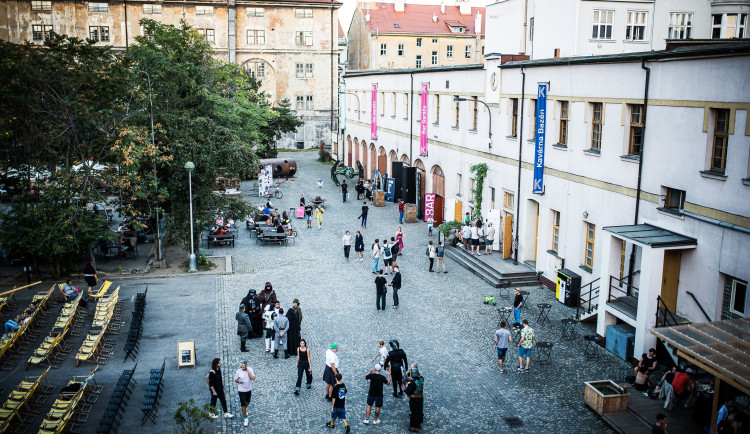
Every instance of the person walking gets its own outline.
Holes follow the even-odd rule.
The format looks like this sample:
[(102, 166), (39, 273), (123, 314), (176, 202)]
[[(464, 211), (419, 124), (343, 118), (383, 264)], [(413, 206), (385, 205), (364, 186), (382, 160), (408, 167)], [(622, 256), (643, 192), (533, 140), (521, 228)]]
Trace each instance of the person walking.
[(399, 247), (398, 256), (402, 256), (404, 248), (402, 228), (400, 226), (397, 230), (395, 237), (396, 237), (396, 241), (398, 242)]
[(293, 307), (288, 309), (285, 314), (289, 324), (288, 332), (286, 333), (287, 337), (287, 350), (286, 352), (288, 356), (295, 356), (300, 342), (301, 328), (299, 318), (297, 315), (297, 310), (294, 309), (294, 306), (299, 304), (299, 300), (295, 299), (293, 303)]
[(405, 210), (404, 200), (402, 198), (399, 202), (398, 208), (399, 212), (399, 224), (403, 224), (403, 221)]
[(237, 333), (240, 338), (241, 347), (240, 352), (249, 352), (246, 348), (246, 341), (249, 335), (253, 330), (251, 321), (246, 311), (245, 305), (241, 304), (239, 307), (239, 311), (236, 314), (235, 318), (238, 324), (237, 329)]
[(438, 244), (436, 250), (437, 267), (436, 268), (437, 272), (441, 271), (440, 270), (441, 264), (444, 271), (442, 272), (447, 273), (445, 266), (444, 257), (444, 247), (442, 244), (442, 242), (438, 241)]
[(514, 319), (516, 324), (519, 324), (521, 321), (521, 314), (523, 306), (523, 297), (520, 292), (520, 288), (515, 288), (515, 295), (513, 307)]
[(387, 283), (386, 279), (383, 275), (383, 270), (379, 270), (378, 273), (379, 273), (375, 280), (376, 290), (376, 304), (377, 310), (385, 310), (386, 302), (387, 287)]
[(436, 255), (436, 250), (432, 240), (430, 240), (427, 249), (426, 253), (429, 259), (429, 272), (434, 272), (433, 267)]
[(369, 206), (368, 208), (367, 203), (365, 200), (361, 209), (362, 211), (360, 217), (359, 215), (359, 219), (361, 219), (361, 225), (366, 228), (367, 218), (369, 210)]
[(305, 219), (307, 224), (307, 228), (310, 229), (312, 228), (311, 223), (313, 211), (313, 208), (312, 203), (307, 203), (304, 207)]
[(383, 384), (390, 384), (390, 371), (388, 374), (388, 378), (387, 378), (381, 374), (382, 367), (380, 364), (376, 364), (364, 378), (369, 381), (369, 387), (367, 399), (367, 405), (364, 423), (368, 426), (372, 407), (375, 406), (373, 425), (377, 425), (381, 423), (381, 421), (379, 417), (383, 403)]
[(243, 426), (247, 427), (249, 424), (247, 408), (251, 400), (252, 392), (252, 385), (256, 378), (253, 369), (248, 366), (247, 361), (243, 361), (235, 374), (234, 380), (237, 384), (240, 403), (243, 416)]
[(317, 210), (316, 208), (315, 215), (316, 219), (318, 228), (320, 231), (323, 221), (323, 215), (325, 212), (321, 205), (318, 205)]
[(393, 308), (396, 309), (399, 305), (399, 301), (398, 292), (401, 288), (401, 276), (399, 267), (395, 265), (394, 269), (395, 273), (390, 284), (393, 290)]
[(289, 358), (289, 354), (286, 352), (287, 348), (287, 335), (289, 327), (289, 321), (284, 314), (284, 308), (279, 308), (278, 314), (274, 320), (273, 325), (275, 337), (275, 350), (273, 356), (274, 358), (278, 358), (278, 353), (279, 349), (282, 349), (284, 353), (284, 359)]
[(392, 249), (387, 238), (384, 238), (384, 246), (382, 247), (382, 251), (384, 270), (385, 274), (391, 274), (393, 270), (392, 267)]
[(339, 419), (343, 421), (345, 426), (345, 432), (350, 433), (350, 427), (346, 419), (345, 400), (347, 389), (345, 385), (342, 381), (342, 375), (338, 372), (335, 376), (336, 385), (332, 387), (332, 396), (331, 421), (325, 425), (330, 428), (335, 428), (335, 419)]
[[(233, 414), (229, 413), (228, 411), (222, 376), (221, 373), (221, 363), (220, 358), (213, 358), (211, 365), (211, 369), (207, 377), (207, 382), (211, 395), (211, 401), (210, 405), (215, 408), (218, 399), (220, 401), (224, 414), (224, 418), (232, 418)], [(219, 416), (212, 412), (211, 411), (210, 417), (216, 420)]]
[(494, 243), (495, 229), (490, 221), (485, 230), (485, 254), (492, 255), (493, 245)]
[(377, 346), (378, 350), (375, 356), (371, 359), (371, 363), (375, 362), (377, 360), (379, 364), (384, 365), (386, 359), (388, 355), (388, 351), (385, 347), (385, 342), (381, 340), (382, 341), (379, 341)]
[(412, 364), (407, 377), (407, 383), (405, 392), (409, 398), (410, 420), (409, 424), (411, 432), (419, 432), (424, 419), (424, 399), (423, 395), (424, 387), (424, 378), (420, 375), (417, 364)]
[(346, 201), (348, 193), (349, 188), (348, 187), (345, 180), (344, 180), (340, 186), (340, 192), (342, 193), (342, 197), (343, 203), (346, 203)]
[(342, 238), (342, 244), (344, 252), (344, 256), (347, 262), (349, 259), (349, 255), (352, 243), (352, 241), (351, 236), (349, 231), (346, 231), (344, 236)]
[(392, 386), (393, 384), (393, 396), (398, 397), (403, 396), (404, 391), (400, 388), (403, 381), (403, 368), (408, 365), (407, 357), (404, 350), (400, 348), (398, 340), (392, 339), (389, 344), (391, 348), (385, 361), (385, 367), (388, 368), (393, 379)]
[(530, 327), (527, 319), (524, 319), (522, 323), (521, 339), (518, 344), (519, 352), (518, 350), (519, 365), (518, 372), (524, 372), (523, 367), (523, 356), (526, 356), (526, 363), (525, 372), (529, 373), (529, 368), (531, 352), (535, 338), (535, 331)]
[(381, 249), (379, 243), (379, 239), (375, 239), (373, 244), (371, 247), (371, 256), (373, 260), (372, 274), (376, 274), (378, 270), (378, 264), (381, 252), (380, 251)]
[(335, 377), (338, 373), (339, 359), (337, 355), (338, 349), (338, 345), (334, 342), (326, 352), (325, 359), (325, 367), (323, 375), (323, 380), (326, 384), (326, 394), (325, 398), (329, 401), (331, 401), (333, 387), (336, 383), (336, 379)]
[(509, 343), (512, 342), (511, 334), (506, 328), (506, 321), (501, 321), (499, 329), (495, 332), (494, 342), (497, 350), (498, 362), (501, 374), (504, 373), (503, 365), (506, 353), (509, 347)]
[(358, 230), (355, 234), (355, 244), (354, 242), (355, 250), (355, 258), (358, 258), (360, 262), (364, 260), (364, 242), (363, 237), (360, 231)]
[(301, 388), (301, 384), (303, 372), (306, 374), (306, 387), (309, 391), (312, 381), (311, 354), (309, 348), (307, 347), (305, 339), (301, 339), (297, 348), (297, 378), (295, 386), (295, 395), (299, 395)]

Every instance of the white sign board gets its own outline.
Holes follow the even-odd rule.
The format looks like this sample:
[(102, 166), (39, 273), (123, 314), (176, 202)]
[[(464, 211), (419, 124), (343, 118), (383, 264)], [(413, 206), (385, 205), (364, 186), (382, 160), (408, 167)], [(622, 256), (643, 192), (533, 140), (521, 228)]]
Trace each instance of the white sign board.
[(262, 197), (267, 195), (269, 190), (272, 185), (273, 181), (273, 171), (271, 165), (267, 165), (262, 168), (258, 176), (259, 197), (260, 196)]

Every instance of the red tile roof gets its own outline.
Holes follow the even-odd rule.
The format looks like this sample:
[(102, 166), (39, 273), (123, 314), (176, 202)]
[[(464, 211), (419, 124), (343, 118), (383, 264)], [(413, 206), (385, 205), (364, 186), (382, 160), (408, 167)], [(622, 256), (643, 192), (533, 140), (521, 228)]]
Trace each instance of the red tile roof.
[[(445, 6), (445, 14), (441, 13), (440, 5), (420, 5), (408, 4), (404, 5), (404, 12), (395, 12), (393, 3), (377, 3), (375, 8), (367, 9), (362, 8), (363, 16), (369, 12), (370, 20), (366, 23), (371, 33), (417, 33), (455, 35), (475, 35), (475, 18), (478, 12), (482, 14), (482, 23), (481, 34), (485, 34), (485, 8), (471, 7), (471, 15), (460, 15), (458, 6)], [(464, 33), (451, 32), (448, 22), (462, 25), (467, 28)], [(437, 16), (437, 22), (433, 22), (433, 16)]]
[(340, 22), (338, 24), (338, 36), (341, 37), (345, 37), (346, 35), (346, 33), (344, 32)]

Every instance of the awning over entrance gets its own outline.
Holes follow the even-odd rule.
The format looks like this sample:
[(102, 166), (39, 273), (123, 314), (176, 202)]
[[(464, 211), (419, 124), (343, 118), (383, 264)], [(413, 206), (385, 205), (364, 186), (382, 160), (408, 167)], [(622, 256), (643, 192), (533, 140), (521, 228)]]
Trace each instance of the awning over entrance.
[(719, 379), (750, 395), (750, 318), (720, 321), (652, 329), (651, 333), (677, 349), (679, 355), (691, 363), (705, 370)]
[(617, 226), (604, 227), (603, 229), (619, 237), (633, 242), (638, 244), (656, 248), (683, 247), (688, 248), (697, 246), (697, 240), (671, 231), (648, 224), (641, 224), (637, 225)]

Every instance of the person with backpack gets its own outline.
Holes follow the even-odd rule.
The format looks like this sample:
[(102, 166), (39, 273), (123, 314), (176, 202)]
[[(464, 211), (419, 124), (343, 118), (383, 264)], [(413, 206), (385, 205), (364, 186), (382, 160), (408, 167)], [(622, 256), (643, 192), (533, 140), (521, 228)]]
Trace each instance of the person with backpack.
[(442, 244), (442, 242), (438, 241), (438, 245), (436, 249), (437, 266), (436, 268), (439, 273), (440, 269), (441, 264), (444, 271), (442, 272), (447, 273), (445, 266), (444, 259), (444, 247)]
[(389, 243), (387, 236), (384, 240), (384, 245), (382, 250), (383, 254), (383, 258), (384, 272), (386, 274), (392, 274), (393, 269), (392, 266), (392, 257), (393, 259), (392, 251), (392, 247)]
[[(227, 403), (224, 388), (222, 376), (220, 368), (221, 364), (220, 358), (214, 358), (211, 365), (211, 369), (206, 377), (207, 386), (211, 393), (211, 399), (210, 403), (211, 407), (215, 407), (218, 399), (220, 401), (224, 414), (224, 418), (233, 418), (233, 414), (228, 412)], [(210, 417), (214, 419), (218, 419), (219, 415), (211, 412)]]

